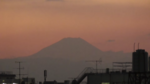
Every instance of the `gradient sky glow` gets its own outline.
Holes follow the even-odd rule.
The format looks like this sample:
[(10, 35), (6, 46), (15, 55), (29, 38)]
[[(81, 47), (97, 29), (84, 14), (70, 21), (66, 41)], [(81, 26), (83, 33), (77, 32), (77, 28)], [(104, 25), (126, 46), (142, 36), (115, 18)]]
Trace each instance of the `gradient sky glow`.
[(150, 42), (150, 0), (62, 0), (58, 0), (54, 1), (50, 0), (1, 0), (0, 3), (0, 58), (9, 58), (21, 56), (27, 56), (37, 52), (43, 48), (48, 46), (64, 38), (69, 37), (78, 37), (82, 38), (98, 48), (103, 51), (109, 51), (107, 50), (115, 51), (133, 52), (133, 42), (140, 42), (140, 47), (146, 49), (150, 54), (150, 46), (149, 48)]

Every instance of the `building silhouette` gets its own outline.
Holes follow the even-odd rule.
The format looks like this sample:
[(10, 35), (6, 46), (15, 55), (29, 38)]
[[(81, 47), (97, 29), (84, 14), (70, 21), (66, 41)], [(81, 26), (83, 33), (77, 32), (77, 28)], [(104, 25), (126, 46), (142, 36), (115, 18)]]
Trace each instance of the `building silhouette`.
[(15, 83), (17, 81), (15, 79), (16, 75), (9, 71), (1, 71), (0, 74), (0, 83), (2, 84), (6, 84)]
[[(72, 84), (80, 84), (87, 76), (87, 84), (150, 84), (150, 71), (148, 69), (148, 63), (150, 64), (150, 61), (148, 62), (148, 53), (143, 49), (138, 49), (132, 53), (132, 69), (130, 70), (125, 69), (119, 70), (110, 69), (108, 68), (104, 70), (97, 70), (90, 68), (88, 68), (84, 71), (83, 72), (79, 77), (72, 81)], [(119, 63), (118, 61), (117, 63)]]
[(148, 53), (143, 49), (140, 49), (136, 50), (136, 52), (133, 52), (132, 55), (133, 55), (132, 58), (132, 67), (133, 65), (132, 70), (134, 72), (148, 72)]

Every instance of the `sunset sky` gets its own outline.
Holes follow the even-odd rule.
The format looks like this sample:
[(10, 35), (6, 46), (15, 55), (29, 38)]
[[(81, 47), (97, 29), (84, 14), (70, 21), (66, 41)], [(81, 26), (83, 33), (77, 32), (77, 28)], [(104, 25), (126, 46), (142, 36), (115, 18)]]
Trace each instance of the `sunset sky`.
[(0, 0), (0, 58), (9, 58), (23, 56), (27, 56), (35, 53), (39, 51), (43, 48), (48, 46), (64, 38), (70, 37), (75, 38), (79, 37), (85, 40), (93, 45), (103, 51), (110, 51), (118, 52), (116, 51), (133, 52), (133, 46), (134, 42), (140, 43), (140, 48), (146, 49), (150, 54), (150, 0)]

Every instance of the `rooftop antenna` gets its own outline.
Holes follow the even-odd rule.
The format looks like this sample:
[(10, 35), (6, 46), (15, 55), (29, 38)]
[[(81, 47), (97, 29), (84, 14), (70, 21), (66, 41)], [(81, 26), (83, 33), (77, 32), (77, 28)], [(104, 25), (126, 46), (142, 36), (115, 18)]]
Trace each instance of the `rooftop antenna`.
[(139, 48), (139, 42), (138, 44), (138, 50)]
[(25, 74), (21, 74), (21, 70), (25, 68), (21, 68), (21, 63), (23, 62), (19, 61), (16, 61), (14, 62), (19, 64), (19, 68), (16, 69), (19, 69), (19, 75), (18, 73), (19, 77), (19, 84), (21, 84), (21, 75), (27, 75)]
[(134, 42), (133, 50), (135, 53), (135, 44)]
[(123, 69), (121, 70), (126, 70), (128, 66), (129, 67), (132, 67), (132, 62), (113, 62), (113, 67), (121, 67)]
[(102, 60), (101, 58), (98, 60), (89, 60), (85, 62), (95, 62), (96, 66), (96, 73), (98, 73), (98, 66), (97, 68), (98, 64), (96, 63), (100, 62), (101, 64)]

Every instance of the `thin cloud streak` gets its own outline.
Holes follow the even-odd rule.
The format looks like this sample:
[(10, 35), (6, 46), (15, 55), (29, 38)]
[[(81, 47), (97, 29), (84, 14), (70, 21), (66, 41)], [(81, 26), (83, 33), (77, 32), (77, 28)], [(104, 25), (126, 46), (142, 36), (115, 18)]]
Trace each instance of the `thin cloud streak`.
[(115, 40), (107, 40), (107, 42), (115, 42)]
[(47, 1), (58, 2), (64, 2), (64, 0), (45, 0)]

